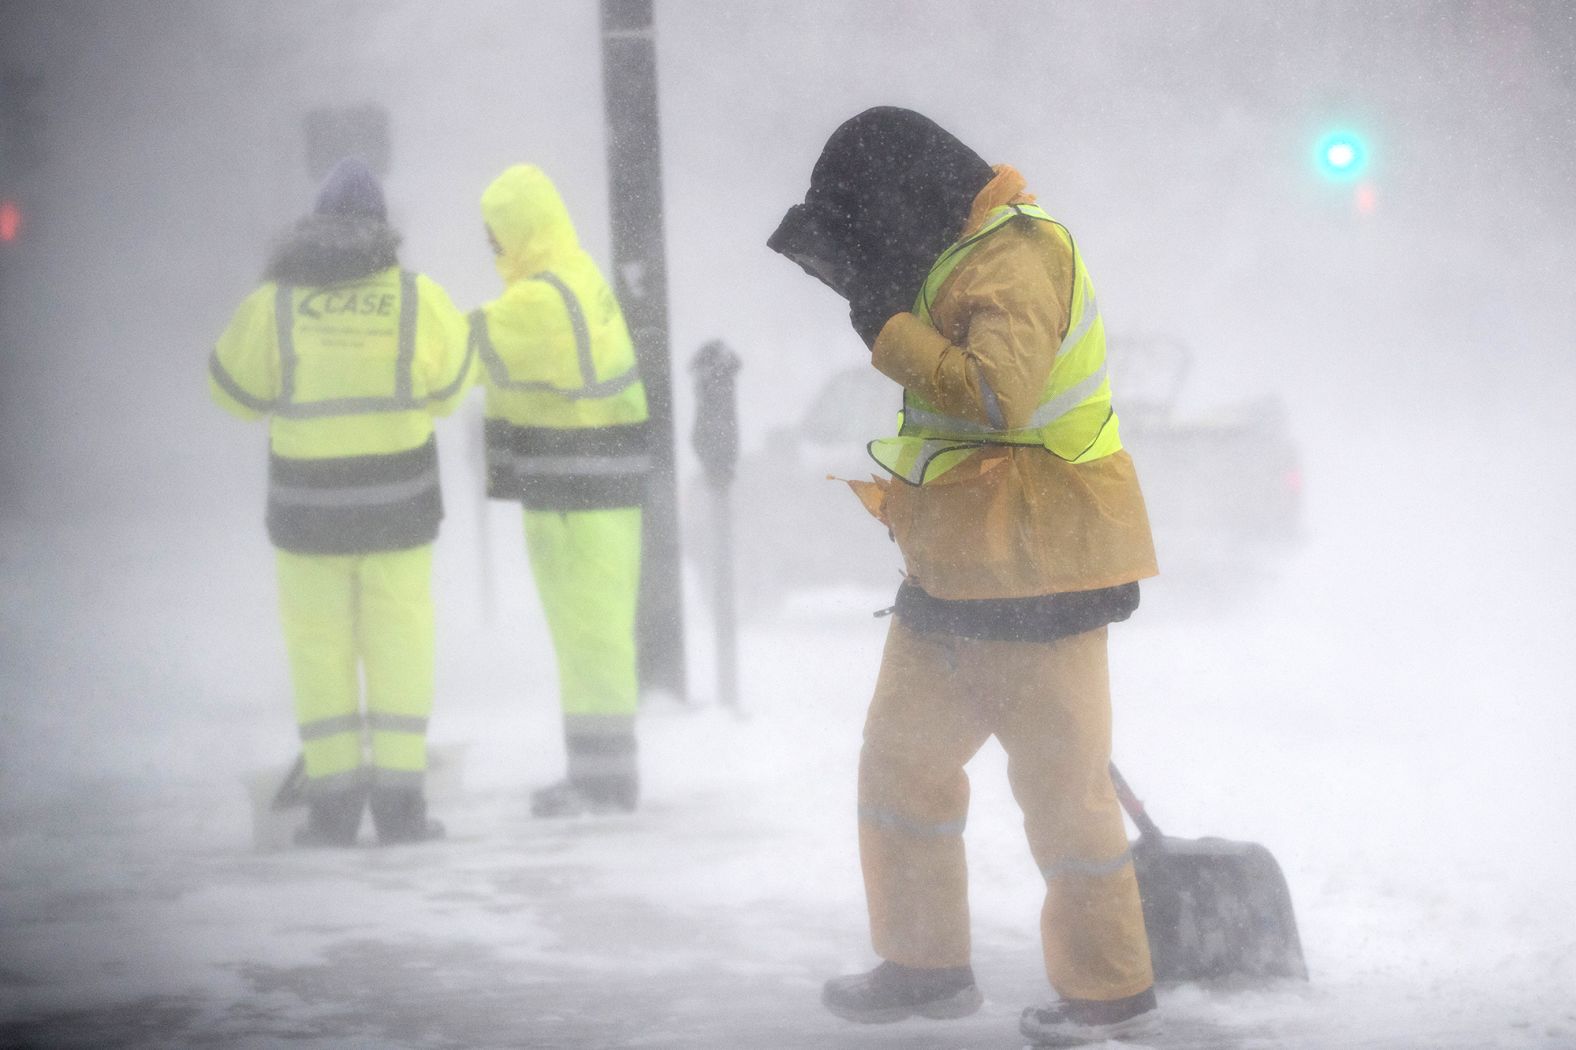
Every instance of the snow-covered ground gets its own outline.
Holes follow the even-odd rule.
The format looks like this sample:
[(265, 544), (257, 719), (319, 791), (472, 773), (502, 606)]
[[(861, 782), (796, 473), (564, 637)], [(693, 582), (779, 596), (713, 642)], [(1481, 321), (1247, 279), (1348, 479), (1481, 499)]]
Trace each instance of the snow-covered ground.
[[(1040, 890), (994, 744), (975, 759), (968, 840), (982, 1013), (965, 1021), (862, 1028), (831, 1019), (817, 1003), (823, 978), (871, 965), (855, 847), (854, 770), (889, 594), (799, 594), (779, 618), (752, 617), (742, 636), (745, 718), (713, 705), (704, 604), (689, 595), (692, 704), (653, 697), (640, 723), (646, 802), (634, 817), (549, 825), (528, 817), (528, 791), (563, 771), (553, 670), (511, 507), (476, 514), (475, 413), (440, 425), (449, 516), (439, 545), (440, 661), (433, 739), (464, 771), (433, 789), (446, 843), (338, 853), (254, 850), (248, 780), (291, 759), (295, 736), (261, 511), (265, 441), (205, 403), (205, 348), (261, 266), (267, 240), (312, 201), (299, 124), (308, 106), (375, 99), (390, 107), (397, 141), (387, 191), (409, 255), (469, 309), (497, 292), (474, 201), (503, 165), (532, 159), (554, 172), (593, 255), (610, 261), (596, 5), (510, 0), (259, 5), (253, 0), (7, 4), (0, 65), (45, 73), (46, 153), (24, 253), (7, 258), (0, 326), (0, 1046), (1009, 1048), (1020, 1006), (1047, 996), (1035, 938)], [(1556, 4), (1313, 3), (960, 4), (953, 0), (758, 5), (687, 0), (657, 5), (678, 431), (694, 419), (684, 358), (717, 335), (738, 348), (745, 449), (797, 415), (827, 376), (862, 359), (839, 303), (763, 247), (832, 127), (869, 104), (905, 104), (931, 114), (994, 160), (1016, 163), (1089, 254), (1111, 331), (1173, 333), (1196, 349), (1183, 415), (1270, 393), (1284, 400), (1307, 476), (1307, 543), (1252, 584), (1162, 576), (1111, 642), (1118, 761), (1168, 833), (1263, 842), (1288, 876), (1312, 979), (1304, 986), (1162, 989), (1170, 1048), (1576, 1048), (1576, 761), (1576, 505), (1568, 481), (1576, 451), (1576, 306), (1572, 303), (1570, 13)], [(1373, 213), (1307, 168), (1307, 150), (1334, 120), (1373, 134)]]
[[(854, 843), (853, 792), (858, 733), (881, 647), (883, 594), (809, 593), (743, 634), (744, 716), (711, 705), (705, 608), (691, 599), (694, 704), (652, 698), (640, 722), (646, 802), (636, 816), (548, 824), (528, 817), (527, 791), (562, 770), (552, 671), (509, 507), (489, 510), (495, 597), (489, 612), (477, 602), (474, 506), (452, 506), (439, 558), (442, 664), (433, 740), (462, 759), (463, 785), (438, 784), (433, 805), (451, 832), (442, 844), (346, 852), (254, 851), (245, 775), (290, 758), (293, 739), (266, 552), (250, 507), (201, 531), (134, 519), (65, 531), (8, 530), (2, 569), (6, 702), (0, 727), (0, 1046), (992, 1047), (1016, 1045), (1016, 1011), (1046, 994), (1036, 936), (1039, 885), (993, 743), (972, 763), (971, 892), (985, 1010), (967, 1021), (866, 1028), (831, 1019), (817, 1004), (823, 978), (871, 964)], [(1314, 515), (1309, 546), (1238, 604), (1201, 615), (1161, 581), (1133, 622), (1112, 631), (1118, 759), (1169, 833), (1259, 840), (1278, 857), (1290, 882), (1312, 979), (1308, 984), (1162, 990), (1170, 1031), (1157, 1047), (1576, 1047), (1576, 896), (1571, 889), (1571, 722), (1564, 636), (1570, 596), (1505, 606), (1464, 580), (1488, 572), (1514, 594), (1513, 560), (1482, 552), (1452, 589), (1420, 592), (1446, 546), (1435, 538), (1398, 557), (1396, 523), (1371, 514), (1360, 531)], [(1339, 476), (1320, 478), (1332, 507), (1352, 507)], [(1442, 481), (1415, 463), (1413, 492)]]

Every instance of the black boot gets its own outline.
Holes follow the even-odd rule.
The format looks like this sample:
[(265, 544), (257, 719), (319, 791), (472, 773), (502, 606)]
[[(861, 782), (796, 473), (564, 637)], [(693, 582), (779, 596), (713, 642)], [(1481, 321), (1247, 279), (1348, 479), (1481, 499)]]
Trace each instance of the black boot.
[(633, 812), (637, 808), (639, 792), (638, 781), (634, 776), (617, 776), (561, 781), (535, 791), (532, 796), (531, 810), (534, 817), (569, 817)]
[(1161, 1024), (1154, 992), (1151, 988), (1135, 996), (1109, 1001), (1066, 999), (1059, 1000), (1046, 1007), (1030, 1007), (1025, 1009), (1020, 1020), (1020, 1033), (1032, 1040), (1031, 1047), (1075, 1047), (1112, 1041), (1148, 1040), (1160, 1034)]
[(444, 837), (444, 827), (441, 822), (428, 818), (424, 796), (418, 788), (375, 788), (372, 793), (370, 807), (374, 825), (380, 844), (419, 842)]
[(355, 844), (367, 798), (365, 788), (357, 787), (329, 792), (312, 792), (309, 785), (308, 822), (295, 832), (294, 841), (300, 846), (351, 847)]
[(822, 1000), (825, 1007), (839, 1017), (864, 1023), (885, 1023), (899, 1021), (915, 1015), (933, 1019), (959, 1018), (974, 1013), (984, 1001), (969, 966), (931, 969), (909, 967), (887, 961), (869, 972), (830, 979), (824, 986)]

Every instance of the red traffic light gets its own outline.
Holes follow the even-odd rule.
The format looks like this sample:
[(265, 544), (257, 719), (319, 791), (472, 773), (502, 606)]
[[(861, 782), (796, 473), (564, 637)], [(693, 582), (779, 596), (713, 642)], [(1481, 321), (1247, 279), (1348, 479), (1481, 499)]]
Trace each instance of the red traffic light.
[(22, 227), (22, 211), (16, 201), (9, 199), (0, 200), (0, 243), (8, 243), (16, 241), (19, 237)]

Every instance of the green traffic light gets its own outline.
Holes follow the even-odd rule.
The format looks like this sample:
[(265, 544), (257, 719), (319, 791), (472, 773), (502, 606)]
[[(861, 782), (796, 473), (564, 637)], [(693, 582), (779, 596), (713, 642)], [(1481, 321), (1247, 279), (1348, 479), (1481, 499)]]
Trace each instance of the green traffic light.
[(1342, 180), (1354, 178), (1367, 166), (1367, 148), (1360, 136), (1348, 131), (1336, 131), (1325, 136), (1319, 141), (1316, 151), (1316, 163), (1322, 175), (1333, 180)]

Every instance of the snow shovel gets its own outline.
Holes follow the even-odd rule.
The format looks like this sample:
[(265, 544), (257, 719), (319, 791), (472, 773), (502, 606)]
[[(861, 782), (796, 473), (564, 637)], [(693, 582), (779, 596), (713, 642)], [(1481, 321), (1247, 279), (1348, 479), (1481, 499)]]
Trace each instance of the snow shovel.
[(270, 808), (277, 813), (304, 805), (307, 801), (306, 787), (307, 783), (304, 755), (299, 753), (272, 798)]
[(1140, 834), (1132, 849), (1156, 981), (1169, 982), (1218, 979), (1235, 976), (1258, 978), (1291, 977), (1306, 980), (1308, 976), (1287, 884), (1277, 862), (1263, 845), (1214, 838), (1182, 839), (1163, 835), (1113, 763), (1109, 771), (1119, 800)]

